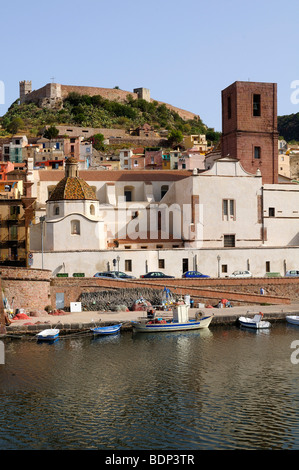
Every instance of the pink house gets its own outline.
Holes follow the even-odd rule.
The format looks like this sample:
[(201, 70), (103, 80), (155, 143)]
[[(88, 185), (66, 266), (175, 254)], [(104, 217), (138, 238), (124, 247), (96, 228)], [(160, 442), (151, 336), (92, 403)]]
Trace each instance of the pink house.
[(178, 160), (178, 169), (181, 170), (181, 169), (192, 170), (196, 168), (200, 170), (205, 170), (205, 163), (204, 165), (205, 155), (201, 153), (199, 151), (194, 150), (196, 151), (190, 150), (182, 153)]

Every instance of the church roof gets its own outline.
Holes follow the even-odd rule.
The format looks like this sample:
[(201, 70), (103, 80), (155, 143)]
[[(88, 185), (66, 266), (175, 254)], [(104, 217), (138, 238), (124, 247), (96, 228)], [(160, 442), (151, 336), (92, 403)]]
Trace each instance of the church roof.
[(94, 191), (82, 178), (78, 177), (72, 177), (68, 176), (59, 181), (52, 193), (48, 201), (71, 200), (96, 200), (96, 195)]

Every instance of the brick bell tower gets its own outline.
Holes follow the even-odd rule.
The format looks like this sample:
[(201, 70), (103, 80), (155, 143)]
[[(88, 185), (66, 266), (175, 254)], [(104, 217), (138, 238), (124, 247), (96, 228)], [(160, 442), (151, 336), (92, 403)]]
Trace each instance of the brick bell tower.
[(247, 82), (241, 82), (237, 81), (222, 91), (222, 156), (230, 156), (239, 159), (244, 169), (250, 173), (255, 174), (258, 168), (261, 171), (263, 183), (268, 183), (272, 184), (278, 182), (278, 143), (277, 120), (277, 84), (273, 83)]

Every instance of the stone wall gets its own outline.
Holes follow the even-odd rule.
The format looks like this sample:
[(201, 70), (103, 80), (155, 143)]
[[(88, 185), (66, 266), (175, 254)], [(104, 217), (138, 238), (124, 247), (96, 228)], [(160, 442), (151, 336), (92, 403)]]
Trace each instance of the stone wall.
[[(104, 290), (122, 288), (156, 288), (162, 291), (166, 285), (172, 292), (178, 295), (190, 295), (196, 302), (215, 305), (222, 298), (226, 298), (231, 301), (234, 306), (240, 305), (261, 304), (265, 303), (272, 304), (287, 304), (291, 301), (299, 301), (299, 279), (278, 278), (274, 279), (257, 278), (251, 279), (197, 279), (193, 280), (187, 279), (176, 279), (154, 280), (139, 279), (127, 281), (95, 278), (53, 278), (51, 282), (51, 304), (55, 309), (56, 293), (64, 293), (65, 297), (65, 307), (69, 308), (71, 302), (76, 302), (80, 301), (81, 293), (92, 292), (96, 292), (100, 289)], [(265, 290), (265, 295), (260, 295), (260, 289), (262, 286)]]
[(9, 267), (1, 267), (1, 276), (2, 292), (14, 309), (23, 308), (28, 312), (35, 311), (42, 311), (46, 306), (50, 304), (50, 281), (51, 271), (36, 269), (19, 268)]

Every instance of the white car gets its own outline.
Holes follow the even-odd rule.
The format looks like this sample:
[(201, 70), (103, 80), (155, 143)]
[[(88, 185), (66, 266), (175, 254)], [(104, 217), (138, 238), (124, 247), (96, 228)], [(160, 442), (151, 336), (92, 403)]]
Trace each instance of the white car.
[(299, 270), (291, 270), (287, 271), (285, 276), (288, 277), (299, 277)]
[(235, 278), (250, 278), (252, 277), (252, 273), (250, 271), (246, 270), (242, 271), (234, 271), (231, 275), (230, 277)]

